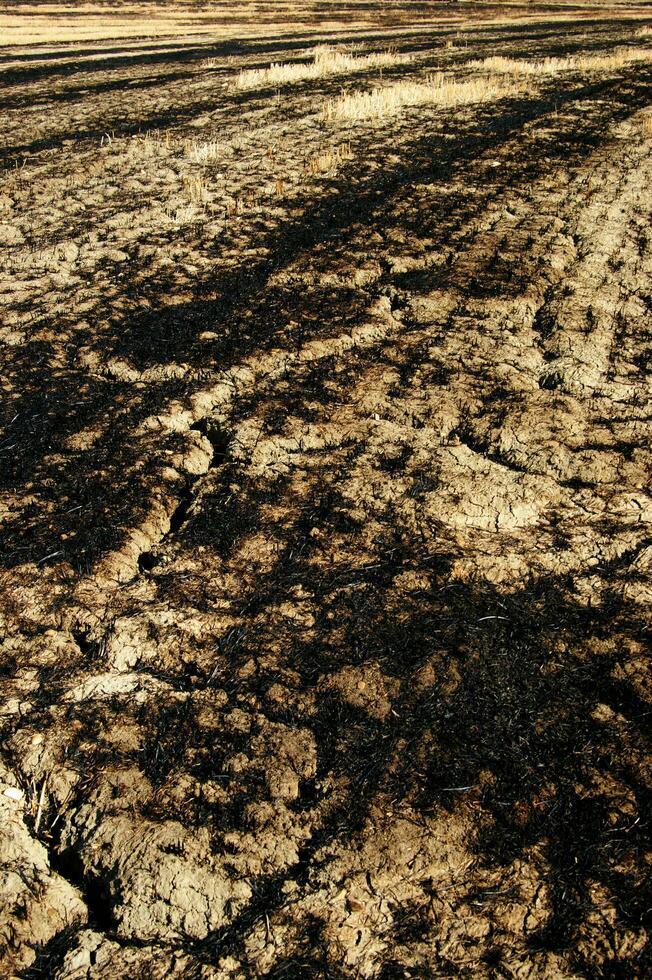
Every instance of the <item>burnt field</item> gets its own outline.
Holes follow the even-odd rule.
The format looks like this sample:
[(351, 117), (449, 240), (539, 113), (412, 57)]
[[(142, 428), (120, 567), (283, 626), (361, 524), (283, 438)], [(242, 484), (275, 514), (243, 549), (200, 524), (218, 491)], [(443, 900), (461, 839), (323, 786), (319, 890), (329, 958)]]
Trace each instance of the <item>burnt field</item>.
[(652, 15), (640, 9), (353, 3), (43, 8), (36, 4), (0, 10), (1, 153), (0, 711), (1, 975), (23, 978), (295, 978), (641, 978), (650, 976), (650, 719), (652, 336)]

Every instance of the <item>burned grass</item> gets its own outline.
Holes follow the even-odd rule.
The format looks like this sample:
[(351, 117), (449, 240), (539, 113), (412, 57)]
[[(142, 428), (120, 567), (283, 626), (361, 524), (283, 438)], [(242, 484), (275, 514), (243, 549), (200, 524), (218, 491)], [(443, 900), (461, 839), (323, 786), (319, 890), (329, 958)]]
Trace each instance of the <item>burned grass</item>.
[[(480, 68), (501, 89), (492, 100), (395, 106), (391, 131), (380, 118), (322, 119), (324, 100), (353, 99), (379, 81), (369, 59), (388, 46), (386, 31), (348, 25), (339, 34), (338, 72), (306, 73), (316, 44), (335, 42), (324, 30), (292, 39), (263, 30), (245, 40), (111, 43), (105, 49), (13, 52), (7, 146), (30, 148), (24, 167), (7, 174), (0, 202), (0, 234), (9, 254), (2, 339), (6, 346), (2, 490), (2, 809), (10, 900), (2, 967), (24, 976), (112, 976), (558, 976), (648, 975), (649, 682), (646, 675), (650, 592), (649, 411), (645, 374), (649, 341), (649, 64), (621, 56), (634, 31), (631, 20), (612, 18), (485, 24), (397, 29), (383, 91), (427, 86), (434, 70), (464, 87)], [(297, 68), (279, 98), (266, 73), (274, 63)], [(17, 124), (32, 95), (31, 127)]]

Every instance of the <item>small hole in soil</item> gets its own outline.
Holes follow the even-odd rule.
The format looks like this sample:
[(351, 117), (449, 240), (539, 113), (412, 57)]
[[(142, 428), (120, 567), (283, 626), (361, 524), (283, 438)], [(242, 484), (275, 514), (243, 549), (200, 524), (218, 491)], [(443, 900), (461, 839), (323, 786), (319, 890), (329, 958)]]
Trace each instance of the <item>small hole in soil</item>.
[(60, 875), (80, 890), (88, 908), (89, 914), (89, 925), (94, 926), (102, 931), (111, 931), (115, 926), (112, 910), (112, 903), (109, 889), (106, 883), (96, 876), (85, 874), (81, 859), (77, 853), (70, 848), (59, 853), (53, 852), (51, 856), (51, 866)]
[(83, 655), (89, 655), (94, 651), (96, 644), (94, 641), (89, 638), (88, 634), (79, 630), (71, 630), (72, 636)]
[(560, 387), (562, 380), (558, 374), (554, 373), (542, 377), (539, 382), (539, 387), (543, 390), (549, 390), (551, 391), (556, 390)]
[(157, 557), (151, 552), (142, 552), (138, 559), (138, 568), (141, 573), (150, 571), (155, 567), (158, 562)]
[(219, 466), (224, 460), (230, 440), (230, 435), (213, 419), (208, 417), (202, 419), (192, 426), (192, 429), (201, 433), (211, 444), (213, 448), (213, 455), (211, 467)]
[(171, 516), (168, 534), (174, 534), (178, 532), (186, 520), (189, 509), (192, 502), (192, 493), (188, 488), (184, 494), (175, 510)]

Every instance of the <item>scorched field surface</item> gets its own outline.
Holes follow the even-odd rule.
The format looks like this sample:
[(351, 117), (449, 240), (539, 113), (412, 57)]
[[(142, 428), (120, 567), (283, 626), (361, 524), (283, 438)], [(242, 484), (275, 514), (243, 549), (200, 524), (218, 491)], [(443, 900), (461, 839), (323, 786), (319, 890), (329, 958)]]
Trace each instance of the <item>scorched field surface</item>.
[(0, 919), (1, 975), (31, 978), (420, 978), (439, 977), (632, 978), (650, 976), (650, 683), (646, 653), (651, 616), (652, 10), (561, 7), (353, 3), (345, 4), (5, 7), (0, 58), (3, 175), (0, 193), (2, 392), (0, 458), (1, 786), (4, 905)]

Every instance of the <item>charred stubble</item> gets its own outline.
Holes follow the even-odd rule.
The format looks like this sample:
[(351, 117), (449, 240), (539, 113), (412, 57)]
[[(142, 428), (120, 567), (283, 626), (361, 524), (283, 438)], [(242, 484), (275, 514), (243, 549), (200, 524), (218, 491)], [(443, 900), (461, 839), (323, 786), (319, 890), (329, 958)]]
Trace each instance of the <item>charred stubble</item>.
[[(12, 249), (2, 453), (3, 781), (23, 796), (5, 795), (12, 898), (1, 962), (19, 976), (65, 978), (81, 956), (89, 976), (413, 977), (467, 975), (647, 976), (649, 754), (646, 643), (649, 638), (649, 403), (645, 389), (652, 271), (646, 246), (652, 150), (646, 132), (650, 63), (548, 76), (493, 102), (447, 109), (418, 106), (384, 124), (361, 121), (339, 131), (321, 117), (327, 99), (380, 84), (372, 71), (241, 92), (238, 72), (312, 57), (309, 39), (264, 32), (257, 39), (117, 42), (13, 55), (5, 66), (8, 159), (29, 153), (24, 170), (7, 173), (0, 232)], [(391, 86), (443, 68), (462, 78), (473, 59), (597, 56), (631, 43), (631, 21), (544, 22), (412, 27), (392, 37), (397, 57), (383, 81)], [(384, 49), (384, 34), (347, 29), (363, 46), (352, 59)], [(32, 121), (18, 132), (16, 120), (29, 100)]]

